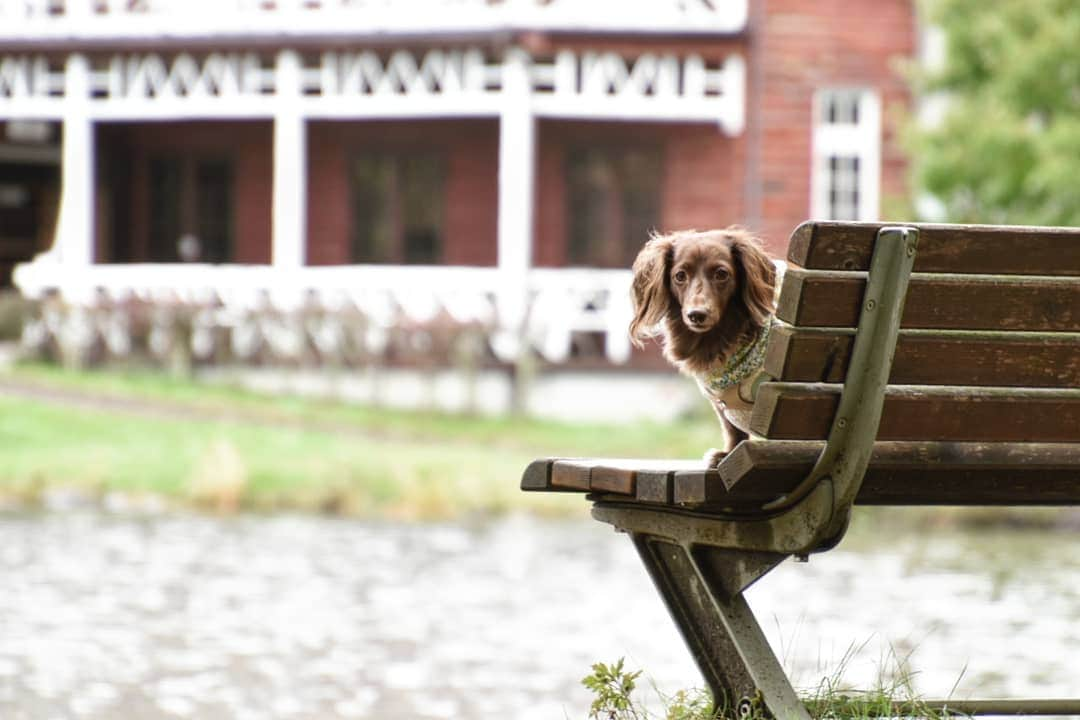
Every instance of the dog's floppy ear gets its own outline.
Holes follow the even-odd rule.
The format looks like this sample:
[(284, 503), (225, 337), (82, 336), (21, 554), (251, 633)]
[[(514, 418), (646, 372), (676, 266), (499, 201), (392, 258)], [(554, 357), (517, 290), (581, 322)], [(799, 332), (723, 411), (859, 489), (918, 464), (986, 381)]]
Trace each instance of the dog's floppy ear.
[(670, 299), (667, 283), (667, 277), (674, 241), (671, 236), (663, 236), (654, 234), (639, 253), (634, 261), (633, 268), (632, 296), (634, 308), (634, 317), (629, 326), (630, 339), (638, 348), (643, 347), (644, 340), (654, 335), (653, 328), (664, 319), (668, 311)]
[(759, 241), (749, 233), (740, 229), (731, 228), (729, 232), (731, 238), (733, 255), (739, 268), (741, 297), (753, 321), (759, 326), (767, 324), (774, 310), (774, 291), (776, 280), (776, 270), (772, 261), (764, 251)]

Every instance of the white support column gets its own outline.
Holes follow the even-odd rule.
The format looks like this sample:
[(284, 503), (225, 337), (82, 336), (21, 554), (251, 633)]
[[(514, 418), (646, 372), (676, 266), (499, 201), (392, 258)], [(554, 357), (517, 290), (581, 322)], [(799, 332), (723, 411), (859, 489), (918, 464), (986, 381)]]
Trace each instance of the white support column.
[(302, 267), (306, 261), (307, 158), (306, 135), (306, 121), (298, 104), (303, 94), (301, 58), (294, 50), (284, 50), (277, 56), (275, 88), (277, 104), (274, 121), (273, 161), (272, 262), (275, 267), (286, 268)]
[(65, 265), (84, 266), (94, 262), (94, 199), (95, 165), (94, 127), (90, 114), (90, 65), (85, 55), (73, 54), (67, 58), (65, 70), (65, 87), (61, 167), (61, 196), (54, 245), (48, 255)]
[(519, 331), (524, 318), (527, 300), (527, 278), (532, 259), (533, 241), (536, 123), (531, 104), (530, 58), (523, 50), (511, 49), (505, 57), (502, 68), (502, 104), (500, 124), (498, 187), (498, 266), (503, 290), (499, 299), (499, 316), (504, 328), (510, 331)]

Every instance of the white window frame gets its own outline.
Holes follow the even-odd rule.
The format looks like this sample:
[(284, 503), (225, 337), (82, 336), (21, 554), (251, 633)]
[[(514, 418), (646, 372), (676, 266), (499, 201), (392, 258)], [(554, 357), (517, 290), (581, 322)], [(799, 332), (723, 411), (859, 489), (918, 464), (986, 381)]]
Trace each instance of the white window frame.
[[(822, 220), (843, 220), (876, 221), (879, 217), (881, 173), (881, 103), (879, 94), (872, 89), (857, 87), (829, 87), (818, 89), (813, 98), (811, 194), (810, 217)], [(858, 158), (859, 164), (858, 200), (855, 217), (832, 218), (829, 193), (834, 181), (830, 167), (831, 157)], [(828, 120), (825, 116), (826, 104), (844, 96), (853, 96), (857, 107), (857, 118), (854, 122), (850, 119)]]

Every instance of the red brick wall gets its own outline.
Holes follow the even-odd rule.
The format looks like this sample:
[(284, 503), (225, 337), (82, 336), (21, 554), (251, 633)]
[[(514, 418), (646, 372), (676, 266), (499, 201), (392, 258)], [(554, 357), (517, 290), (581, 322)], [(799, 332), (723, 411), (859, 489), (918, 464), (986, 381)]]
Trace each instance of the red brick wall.
[(663, 231), (691, 227), (704, 228), (729, 225), (740, 221), (742, 212), (742, 181), (738, 167), (743, 142), (728, 137), (714, 124), (691, 125), (658, 123), (652, 124), (608, 122), (543, 121), (539, 125), (534, 263), (540, 266), (560, 266), (567, 262), (567, 202), (564, 183), (566, 153), (576, 145), (607, 145), (638, 144), (659, 147), (664, 157), (665, 169), (661, 184), (661, 213), (658, 230)]
[(863, 86), (877, 89), (882, 98), (882, 200), (906, 196), (906, 164), (897, 139), (898, 126), (909, 96), (898, 68), (899, 61), (915, 52), (915, 18), (912, 0), (751, 0), (751, 48), (748, 59), (748, 140), (755, 152), (747, 171), (752, 197), (747, 209), (747, 220), (778, 254), (786, 248), (789, 232), (810, 213), (811, 113), (814, 90), (829, 86)]
[[(272, 124), (268, 121), (209, 121), (205, 122), (159, 122), (107, 124), (98, 129), (99, 155), (125, 153), (130, 162), (130, 187), (111, 190), (131, 198), (126, 204), (128, 216), (111, 218), (110, 225), (130, 222), (133, 259), (145, 258), (149, 231), (148, 162), (154, 154), (209, 154), (230, 157), (233, 162), (234, 221), (234, 260), (239, 263), (269, 263), (271, 255), (272, 151)], [(97, 238), (98, 256), (111, 260), (105, 238)]]
[(744, 185), (741, 169), (744, 163), (745, 143), (743, 137), (732, 138), (723, 133), (717, 125), (679, 125), (671, 128), (667, 156), (667, 179), (664, 190), (664, 231), (685, 228), (705, 229), (744, 223)]
[(352, 227), (348, 182), (348, 158), (367, 149), (422, 149), (444, 152), (447, 164), (447, 181), (445, 203), (445, 263), (452, 265), (494, 265), (497, 260), (498, 121), (492, 120), (463, 120), (340, 122), (314, 122), (309, 124), (308, 147), (309, 169), (308, 252), (307, 263), (315, 265), (349, 263), (349, 243)]

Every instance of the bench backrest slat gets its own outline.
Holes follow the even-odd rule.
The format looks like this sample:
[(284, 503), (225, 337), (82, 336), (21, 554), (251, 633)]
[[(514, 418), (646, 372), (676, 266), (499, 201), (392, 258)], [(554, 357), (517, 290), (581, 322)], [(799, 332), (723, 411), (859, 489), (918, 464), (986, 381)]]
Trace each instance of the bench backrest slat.
[[(1011, 227), (976, 225), (917, 224), (920, 230), (919, 249), (914, 268), (914, 272), (960, 272), (977, 274), (1058, 275), (1080, 276), (1080, 228)], [(794, 264), (807, 269), (852, 271), (868, 269), (874, 243), (881, 223), (806, 222), (797, 228), (791, 237), (788, 258)]]
[[(877, 440), (928, 440), (1006, 442), (1080, 442), (1080, 390), (958, 387), (952, 386), (889, 386), (877, 435)], [(753, 412), (750, 430), (761, 436), (779, 440), (826, 439), (840, 398), (841, 385), (769, 383), (761, 386)]]
[[(901, 326), (907, 328), (1072, 332), (1080, 332), (1080, 277), (947, 275), (915, 274), (911, 279)], [(792, 267), (785, 275), (777, 316), (788, 324), (810, 327), (851, 327), (857, 324), (866, 282), (865, 273), (811, 272)]]
[[(1080, 333), (1000, 333), (908, 330), (900, 332), (890, 379), (892, 384), (1045, 387), (1080, 387)], [(771, 377), (793, 382), (842, 383), (846, 375), (854, 339), (854, 329), (800, 328), (782, 326), (775, 329), (764, 368)]]
[[(1080, 229), (919, 225), (919, 242), (877, 439), (881, 441), (1046, 442), (1080, 443)], [(846, 374), (867, 282), (867, 269), (880, 223), (805, 223), (794, 234), (776, 317), (783, 321), (771, 338), (764, 370), (778, 382), (766, 382), (759, 389), (750, 428), (756, 435), (775, 440), (821, 440), (828, 436)]]

